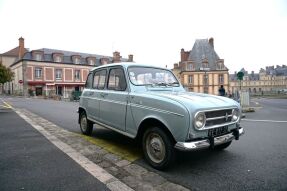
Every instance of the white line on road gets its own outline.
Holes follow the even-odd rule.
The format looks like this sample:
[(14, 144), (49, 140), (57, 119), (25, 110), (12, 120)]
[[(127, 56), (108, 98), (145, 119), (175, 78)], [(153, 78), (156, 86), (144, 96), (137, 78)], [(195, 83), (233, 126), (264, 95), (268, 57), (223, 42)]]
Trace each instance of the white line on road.
[(37, 130), (44, 136), (52, 143), (76, 162), (88, 172), (97, 179), (103, 183), (112, 191), (133, 191), (133, 189), (129, 187), (125, 184), (110, 174), (105, 170), (96, 164), (94, 163), (67, 144), (59, 140), (59, 139), (52, 135), (41, 126), (40, 126), (36, 124), (28, 117), (20, 111), (14, 111), (27, 122), (35, 129)]
[(287, 121), (283, 121), (269, 120), (262, 120), (248, 119), (242, 119), (242, 121), (246, 121), (257, 122), (264, 122), (277, 123), (287, 123)]

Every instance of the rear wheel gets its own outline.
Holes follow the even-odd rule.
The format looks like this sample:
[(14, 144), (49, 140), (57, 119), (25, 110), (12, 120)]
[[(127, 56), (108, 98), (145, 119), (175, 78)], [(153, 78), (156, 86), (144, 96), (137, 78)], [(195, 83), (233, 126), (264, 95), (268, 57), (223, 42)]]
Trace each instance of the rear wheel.
[(217, 150), (223, 150), (230, 146), (232, 142), (232, 141), (228, 142), (227, 142), (220, 145), (215, 146), (214, 149)]
[(153, 167), (160, 170), (167, 168), (174, 160), (174, 146), (172, 143), (172, 141), (168, 135), (161, 129), (157, 127), (153, 127), (146, 130), (143, 137), (143, 149), (145, 158), (148, 163)]
[(85, 112), (82, 112), (80, 115), (80, 128), (82, 133), (86, 135), (91, 135), (92, 133), (93, 127), (93, 123), (89, 120), (88, 120)]

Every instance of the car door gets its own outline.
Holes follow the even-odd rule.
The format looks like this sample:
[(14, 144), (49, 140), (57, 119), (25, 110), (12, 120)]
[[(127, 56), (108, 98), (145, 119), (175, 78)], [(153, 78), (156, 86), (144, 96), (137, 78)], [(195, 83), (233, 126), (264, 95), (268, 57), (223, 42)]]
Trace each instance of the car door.
[(121, 67), (110, 68), (106, 89), (101, 91), (100, 95), (101, 99), (100, 106), (100, 117), (102, 122), (112, 127), (122, 131), (125, 131), (126, 123), (126, 114), (128, 95), (126, 78), (125, 77), (124, 69)]
[(91, 118), (96, 121), (101, 121), (100, 116), (100, 103), (102, 99), (101, 95), (100, 97), (101, 89), (102, 91), (105, 87), (107, 72), (107, 70), (106, 69), (102, 69), (100, 70), (96, 70), (93, 75), (93, 79), (92, 88), (89, 92), (89, 98), (88, 109), (88, 113), (89, 113)]

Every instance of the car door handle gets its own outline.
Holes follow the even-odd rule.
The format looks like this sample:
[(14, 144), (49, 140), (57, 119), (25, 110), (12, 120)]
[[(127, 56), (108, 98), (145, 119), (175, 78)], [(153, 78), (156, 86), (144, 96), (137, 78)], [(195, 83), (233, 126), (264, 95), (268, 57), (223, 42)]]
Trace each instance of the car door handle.
[(104, 97), (108, 95), (108, 93), (100, 93), (101, 96)]

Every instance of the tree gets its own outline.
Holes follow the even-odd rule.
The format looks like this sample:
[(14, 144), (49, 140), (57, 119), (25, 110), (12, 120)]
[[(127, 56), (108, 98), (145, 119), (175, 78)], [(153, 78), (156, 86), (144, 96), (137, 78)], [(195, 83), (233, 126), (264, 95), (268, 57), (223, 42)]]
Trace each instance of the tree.
[(14, 74), (11, 70), (12, 69), (8, 68), (5, 66), (0, 62), (0, 84), (2, 84), (2, 90), (4, 90), (4, 84), (7, 82), (9, 82), (13, 80)]

